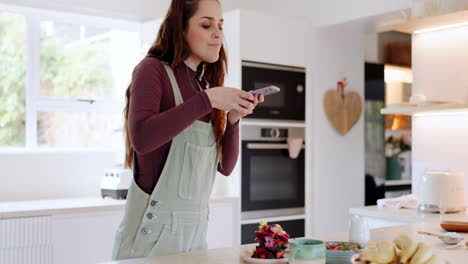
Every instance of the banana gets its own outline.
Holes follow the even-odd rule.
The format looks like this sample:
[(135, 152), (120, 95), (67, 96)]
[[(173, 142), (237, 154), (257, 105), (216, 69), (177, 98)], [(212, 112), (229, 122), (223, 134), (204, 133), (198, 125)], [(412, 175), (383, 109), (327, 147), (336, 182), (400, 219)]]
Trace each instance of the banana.
[(397, 248), (401, 251), (400, 256), (400, 263), (405, 264), (409, 262), (409, 261), (416, 251), (417, 248), (417, 244), (413, 239), (406, 235), (400, 235), (393, 240), (395, 241), (393, 241)]
[(396, 253), (394, 246), (389, 242), (383, 241), (385, 242), (378, 242), (377, 244), (377, 248), (375, 249), (367, 249), (362, 252), (362, 260), (367, 261), (373, 262), (379, 264), (388, 264), (394, 262), (397, 256)]
[(428, 245), (425, 243), (419, 242), (416, 251), (410, 261), (410, 264), (424, 264), (431, 259), (432, 255), (432, 248)]
[(442, 257), (436, 254), (435, 254), (429, 259), (430, 260), (423, 264), (445, 264), (445, 262)]

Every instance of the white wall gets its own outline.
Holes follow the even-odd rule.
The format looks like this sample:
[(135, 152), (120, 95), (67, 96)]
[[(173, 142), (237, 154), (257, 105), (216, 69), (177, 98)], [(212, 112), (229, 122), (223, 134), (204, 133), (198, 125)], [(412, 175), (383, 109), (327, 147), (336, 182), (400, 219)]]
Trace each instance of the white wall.
[(0, 176), (1, 181), (0, 188), (0, 201), (28, 200), (37, 199), (50, 199), (70, 197), (96, 196), (100, 196), (100, 182), (104, 174), (104, 168), (113, 166), (115, 162), (115, 157), (113, 153), (108, 151), (53, 151), (40, 150), (34, 151), (20, 151), (12, 150), (0, 152), (0, 168), (2, 168)]
[[(447, 168), (454, 171), (464, 172), (465, 178), (465, 183), (468, 184), (468, 140), (466, 139), (468, 134), (468, 112), (461, 114), (450, 114), (427, 116), (419, 116), (413, 117), (412, 126), (413, 139), (412, 150), (412, 155), (413, 163), (412, 167), (413, 187), (413, 192), (418, 196), (420, 184), (420, 179), (427, 169), (442, 169)], [(465, 186), (465, 204), (468, 204), (468, 190)]]
[[(468, 43), (468, 27), (456, 28), (414, 35), (412, 39), (413, 60), (413, 94), (421, 93), (427, 96), (428, 100), (455, 100), (467, 103), (468, 99), (468, 78), (465, 72), (468, 67), (468, 51), (466, 47)], [(413, 117), (413, 172), (413, 192), (418, 193), (419, 181), (425, 170), (429, 168), (448, 168), (452, 170), (465, 172), (465, 182), (468, 183), (468, 142), (465, 137), (468, 133), (468, 112), (459, 114), (446, 114)], [(466, 201), (468, 201), (468, 192), (466, 192)]]
[(422, 93), (426, 95), (429, 100), (451, 100), (468, 101), (468, 76), (465, 71), (468, 67), (468, 51), (466, 48), (468, 45), (468, 27), (461, 27), (452, 29), (413, 35), (412, 42), (412, 56), (414, 76), (414, 81), (413, 93)]
[(355, 22), (320, 28), (317, 30), (316, 41), (316, 53), (314, 57), (314, 82), (312, 134), (308, 134), (313, 140), (313, 173), (314, 177), (313, 188), (313, 204), (314, 234), (345, 232), (347, 227), (349, 207), (364, 206), (364, 178), (365, 174), (364, 159), (364, 126), (363, 113), (355, 126), (344, 136), (339, 135), (326, 118), (322, 102), (324, 93), (329, 89), (335, 89), (337, 81), (343, 77), (347, 77), (348, 83), (347, 91), (354, 91), (364, 97), (364, 72), (365, 26), (363, 20)]
[[(241, 88), (241, 55), (240, 43), (241, 39), (240, 24), (241, 10), (235, 9), (224, 13), (225, 22), (223, 26), (225, 39), (224, 43), (228, 58), (228, 72), (224, 84), (226, 87)], [(230, 176), (226, 177), (219, 173), (218, 172), (213, 189), (213, 195), (231, 195), (240, 197), (241, 171), (241, 148), (239, 151), (238, 161)]]

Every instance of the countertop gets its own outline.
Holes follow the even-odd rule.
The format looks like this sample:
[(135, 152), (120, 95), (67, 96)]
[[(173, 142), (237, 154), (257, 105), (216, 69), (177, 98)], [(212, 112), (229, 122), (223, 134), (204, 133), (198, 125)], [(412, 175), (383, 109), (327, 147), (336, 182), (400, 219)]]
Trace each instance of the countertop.
[[(5, 218), (26, 217), (50, 215), (54, 215), (78, 213), (83, 213), (98, 212), (118, 210), (124, 210), (126, 200), (121, 200), (109, 198), (107, 197), (104, 199), (100, 197), (85, 197), (81, 198), (52, 199), (44, 200), (13, 201), (9, 202), (0, 202), (0, 219)], [(210, 199), (210, 203), (215, 203), (234, 202), (239, 200), (239, 197), (225, 196), (212, 196)]]
[[(431, 232), (441, 233), (444, 232), (437, 223), (430, 222), (430, 223), (415, 224), (382, 228), (371, 230), (371, 238), (370, 242), (385, 241), (392, 241), (398, 234), (407, 234), (419, 241), (425, 242), (431, 245), (434, 249), (434, 253), (439, 254), (452, 264), (466, 263), (466, 259), (468, 259), (468, 249), (461, 247), (454, 249), (444, 249), (446, 245), (436, 238), (418, 234), (417, 231), (421, 230)], [(133, 259), (101, 263), (102, 264), (184, 264), (193, 263), (216, 264), (220, 263), (227, 264), (238, 264), (243, 263), (240, 258), (240, 253), (245, 250), (249, 250), (254, 247), (254, 244), (231, 248), (213, 249), (201, 251), (171, 255)], [(347, 240), (347, 234), (335, 234), (337, 235), (321, 236), (315, 238), (326, 241)], [(468, 233), (464, 233), (465, 240), (468, 240)]]
[(349, 209), (350, 214), (382, 219), (393, 221), (404, 222), (408, 223), (427, 222), (452, 221), (468, 221), (468, 211), (446, 214), (425, 213), (421, 212), (416, 209), (405, 209), (407, 208), (399, 209), (387, 207), (369, 206), (364, 207), (352, 208)]

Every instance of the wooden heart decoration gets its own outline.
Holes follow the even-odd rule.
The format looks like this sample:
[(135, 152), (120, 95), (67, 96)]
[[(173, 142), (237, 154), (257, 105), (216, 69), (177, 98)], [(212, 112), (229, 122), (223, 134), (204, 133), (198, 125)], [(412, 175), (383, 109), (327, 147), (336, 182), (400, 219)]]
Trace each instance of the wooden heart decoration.
[(360, 118), (361, 113), (362, 109), (362, 102), (361, 97), (358, 93), (354, 92), (350, 92), (343, 95), (343, 96), (338, 92), (334, 90), (328, 90), (325, 94), (323, 100), (324, 109), (326, 114), (327, 118), (334, 128), (343, 136), (355, 125)]

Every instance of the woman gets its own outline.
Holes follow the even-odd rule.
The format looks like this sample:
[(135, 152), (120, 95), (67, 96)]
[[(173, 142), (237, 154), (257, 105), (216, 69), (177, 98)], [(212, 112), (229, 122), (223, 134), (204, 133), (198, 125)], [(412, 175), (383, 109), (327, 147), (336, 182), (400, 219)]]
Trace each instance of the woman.
[(232, 172), (237, 160), (239, 144), (238, 120), (252, 112), (258, 102), (263, 102), (263, 97), (233, 88), (222, 87), (226, 69), (226, 54), (223, 48), (222, 9), (218, 0), (173, 0), (155, 42), (144, 59), (137, 65), (133, 73), (132, 82), (126, 92), (127, 105), (125, 109), (126, 149), (126, 165), (133, 168), (134, 178), (128, 192), (124, 218), (117, 231), (113, 254), (113, 260), (176, 253), (206, 248), (206, 235), (208, 219), (208, 203), (217, 170), (227, 176)]

